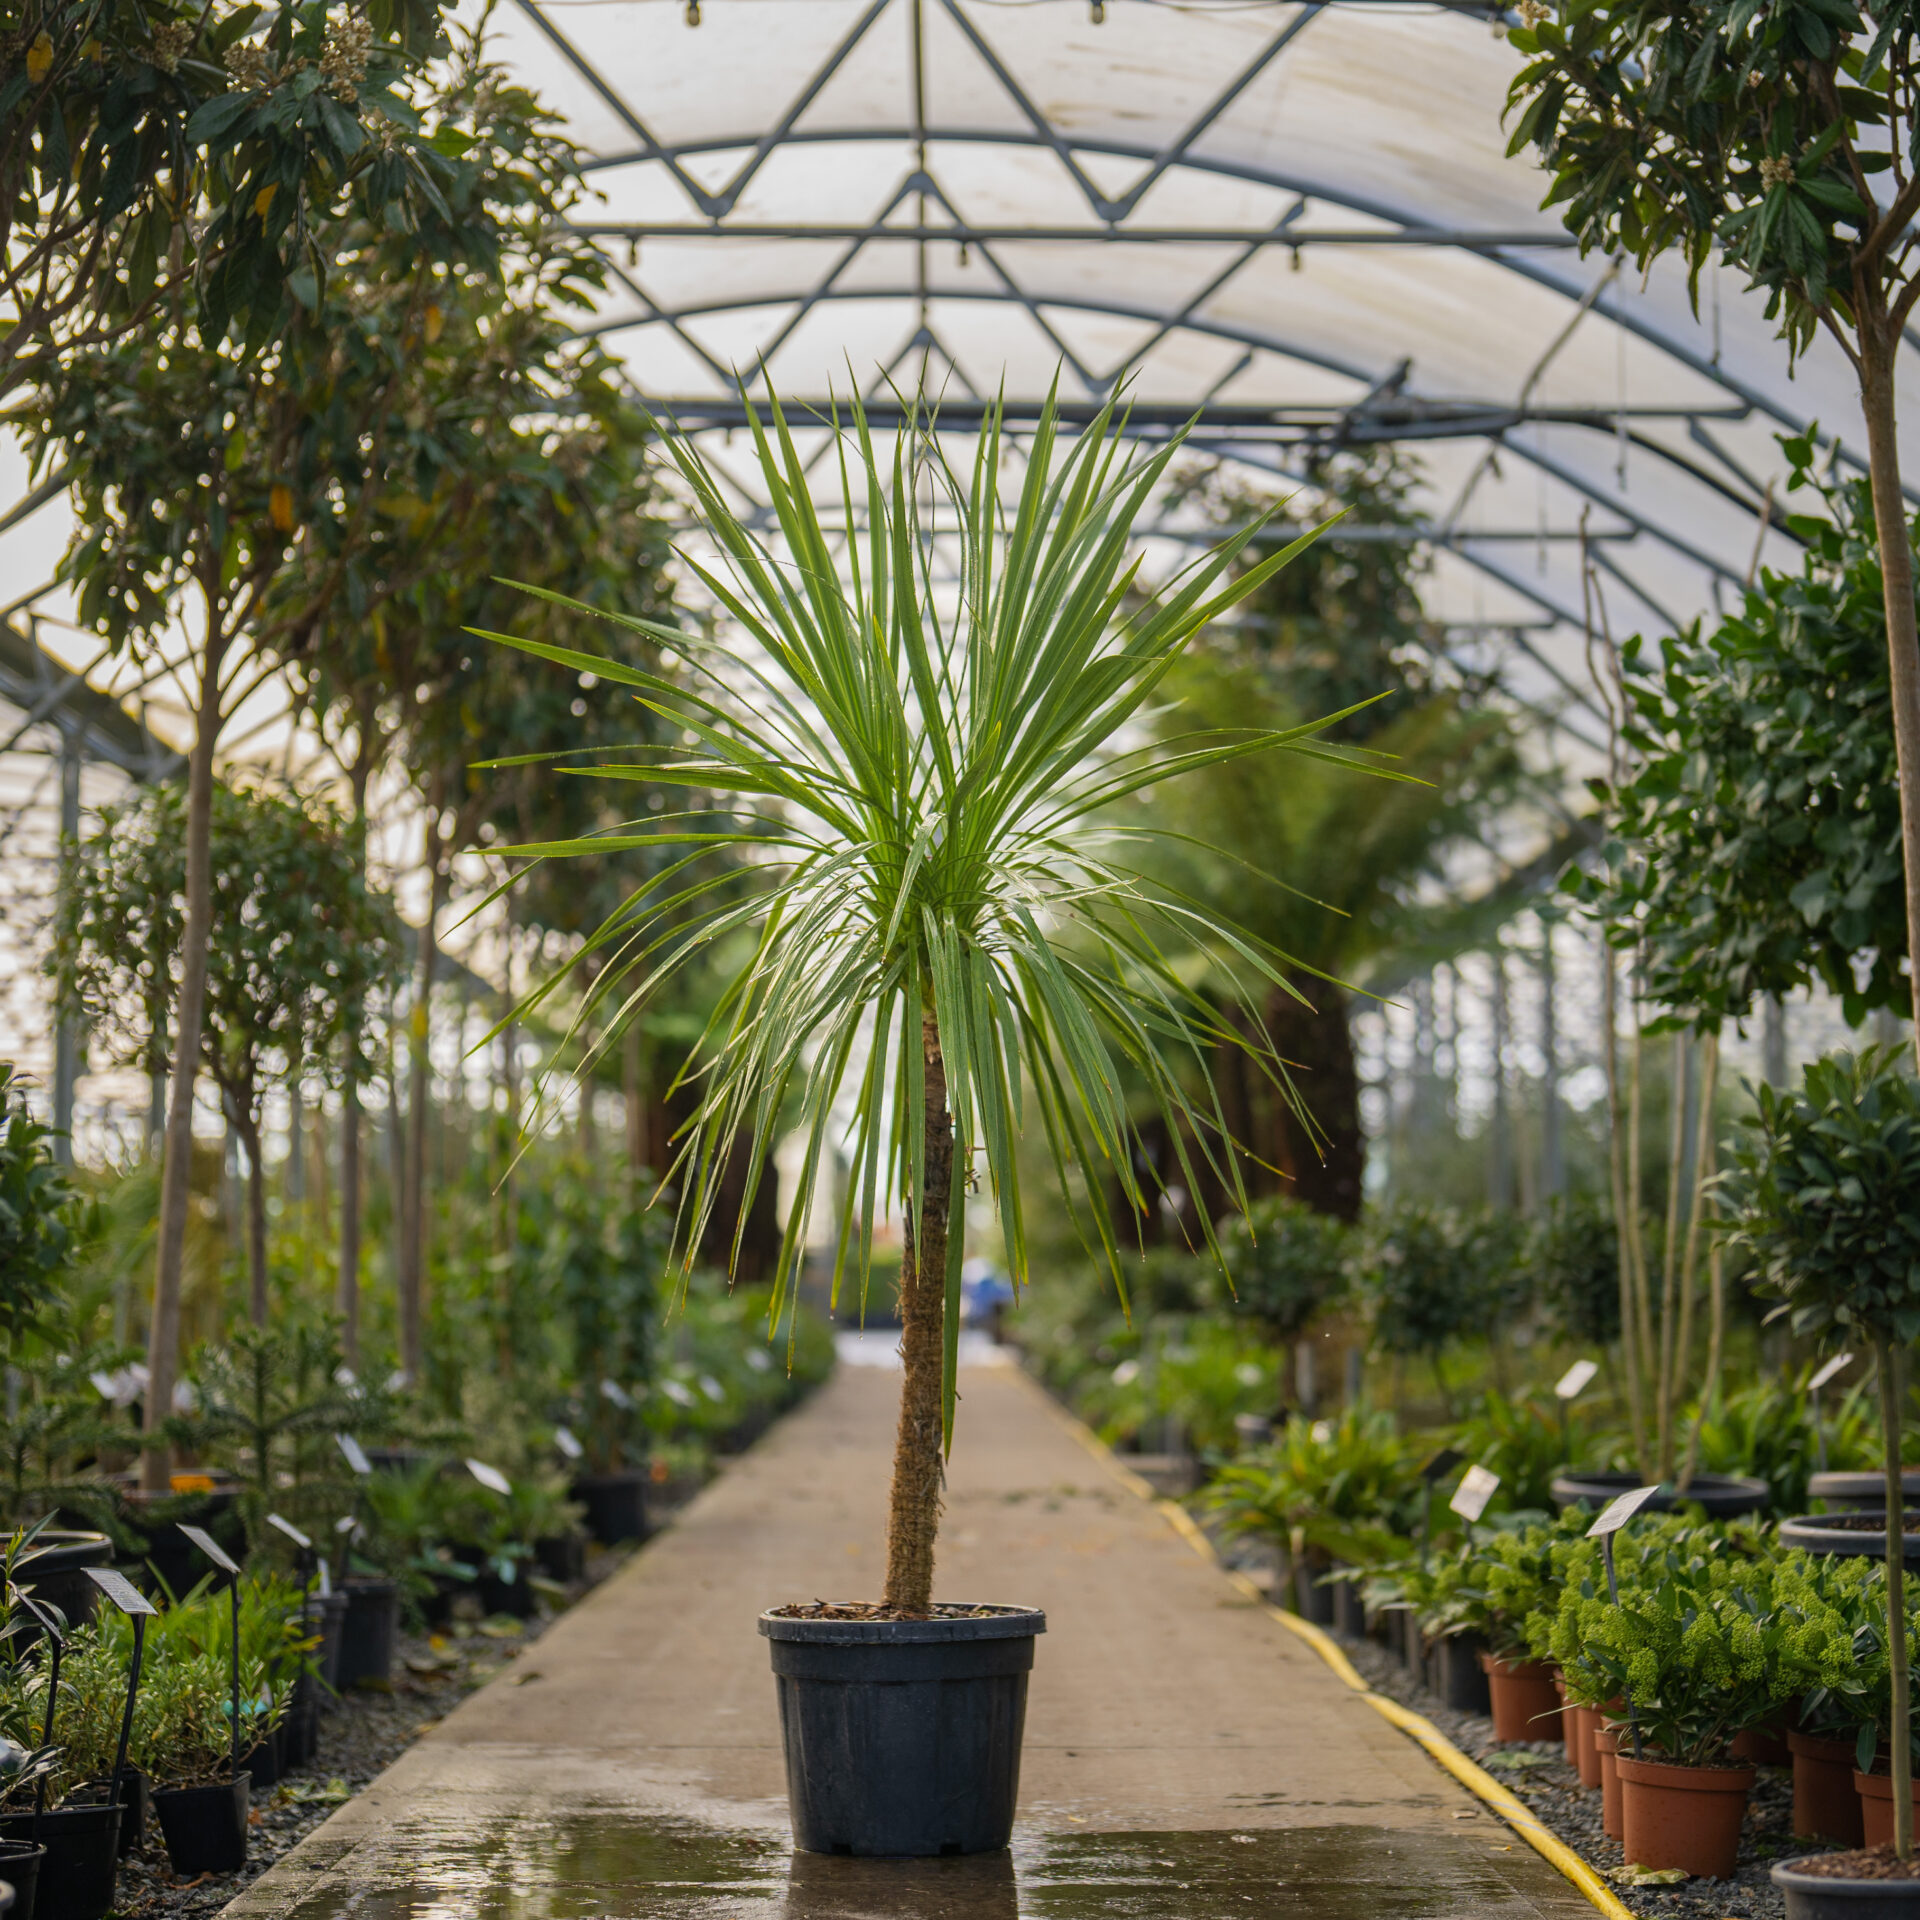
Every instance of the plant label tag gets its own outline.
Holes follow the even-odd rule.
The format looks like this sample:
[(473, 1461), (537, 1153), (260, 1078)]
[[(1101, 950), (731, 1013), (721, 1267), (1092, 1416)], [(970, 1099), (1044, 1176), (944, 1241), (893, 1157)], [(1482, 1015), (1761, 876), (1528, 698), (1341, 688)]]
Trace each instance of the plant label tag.
[(1480, 1520), (1490, 1500), (1500, 1485), (1500, 1477), (1483, 1465), (1475, 1464), (1468, 1467), (1449, 1503), (1449, 1509), (1471, 1523)]
[(1464, 1456), (1453, 1448), (1443, 1448), (1431, 1457), (1420, 1469), (1420, 1477), (1429, 1487), (1443, 1478), (1462, 1462)]
[(334, 1528), (336, 1534), (358, 1536), (361, 1530), (360, 1523), (356, 1516), (349, 1514), (336, 1521)]
[(317, 1592), (322, 1599), (329, 1597), (333, 1591), (327, 1561), (323, 1558), (318, 1562), (317, 1575)]
[(566, 1425), (557, 1426), (554, 1432), (554, 1442), (559, 1451), (569, 1460), (578, 1461), (584, 1457), (584, 1448), (578, 1439)]
[(202, 1528), (186, 1523), (179, 1523), (179, 1531), (221, 1570), (236, 1577), (240, 1574), (241, 1568), (222, 1547)]
[(1851, 1363), (1854, 1357), (1850, 1352), (1843, 1352), (1828, 1360), (1808, 1381), (1808, 1392), (1816, 1392), (1828, 1384)]
[(504, 1497), (510, 1496), (512, 1492), (511, 1484), (507, 1477), (496, 1468), (484, 1462), (469, 1458), (464, 1462), (475, 1480), (488, 1489)]
[(1570, 1402), (1583, 1392), (1596, 1376), (1599, 1370), (1597, 1363), (1590, 1359), (1583, 1359), (1575, 1362), (1557, 1382), (1554, 1389), (1555, 1395), (1563, 1401)]
[(83, 1570), (108, 1599), (125, 1614), (130, 1616), (155, 1615), (157, 1611), (153, 1604), (120, 1573), (116, 1569), (90, 1567)]
[(600, 1385), (601, 1394), (612, 1404), (623, 1410), (630, 1410), (633, 1405), (632, 1398), (622, 1386), (610, 1379), (603, 1379)]
[(1588, 1530), (1588, 1538), (1604, 1537), (1618, 1531), (1645, 1506), (1660, 1490), (1659, 1482), (1637, 1488), (1619, 1495), (1597, 1517)]
[(311, 1550), (313, 1544), (310, 1536), (278, 1513), (270, 1512), (266, 1516), (266, 1523), (274, 1527), (297, 1546), (304, 1550)]
[(357, 1439), (351, 1434), (337, 1433), (335, 1437), (337, 1445), (351, 1472), (364, 1477), (371, 1474), (371, 1464)]

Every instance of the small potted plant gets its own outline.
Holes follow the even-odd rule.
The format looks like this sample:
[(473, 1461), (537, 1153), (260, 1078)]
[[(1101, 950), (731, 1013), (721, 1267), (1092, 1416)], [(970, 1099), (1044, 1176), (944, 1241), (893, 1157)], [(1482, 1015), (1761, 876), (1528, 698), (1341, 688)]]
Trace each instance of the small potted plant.
[(1472, 1556), (1453, 1592), (1449, 1613), (1459, 1629), (1477, 1637), (1479, 1662), (1487, 1678), (1495, 1737), (1503, 1742), (1565, 1741), (1561, 1703), (1552, 1665), (1536, 1657), (1527, 1637), (1530, 1619), (1553, 1608), (1561, 1587), (1566, 1536), (1564, 1523), (1483, 1530), (1475, 1539)]
[(229, 1652), (224, 1648), (189, 1649), (183, 1642), (160, 1664), (155, 1676), (156, 1724), (151, 1735), (150, 1763), (155, 1770), (154, 1806), (172, 1869), (178, 1876), (236, 1872), (245, 1865), (251, 1782), (244, 1753), (270, 1735), (284, 1707), (286, 1684), (272, 1685), (262, 1663), (242, 1653), (238, 1686), (240, 1719), (234, 1719), (235, 1692)]
[[(1870, 1343), (1877, 1361), (1888, 1519), (1903, 1512), (1902, 1438), (1905, 1351), (1920, 1334), (1920, 1216), (1913, 1199), (1920, 1186), (1920, 1092), (1902, 1050), (1879, 1048), (1810, 1062), (1797, 1089), (1758, 1088), (1756, 1109), (1725, 1182), (1733, 1234), (1754, 1259), (1761, 1288), (1779, 1299), (1796, 1335), (1834, 1344)], [(1864, 1856), (1791, 1860), (1772, 1870), (1792, 1913), (1814, 1913), (1814, 1902), (1837, 1897), (1841, 1882), (1857, 1881), (1860, 1913), (1912, 1911), (1915, 1905), (1912, 1713), (1903, 1540), (1900, 1527), (1888, 1525), (1884, 1594), (1892, 1875)]]

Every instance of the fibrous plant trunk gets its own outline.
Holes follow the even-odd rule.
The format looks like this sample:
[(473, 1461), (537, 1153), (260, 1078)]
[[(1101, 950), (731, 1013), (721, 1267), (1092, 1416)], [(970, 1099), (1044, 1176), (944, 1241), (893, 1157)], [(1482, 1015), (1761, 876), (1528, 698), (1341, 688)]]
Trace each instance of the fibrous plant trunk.
[(361, 1117), (358, 1086), (357, 1035), (350, 1038), (348, 1055), (343, 1071), (340, 1140), (340, 1222), (336, 1304), (341, 1322), (342, 1351), (349, 1362), (357, 1362), (360, 1300), (360, 1163)]
[(178, 1365), (185, 1236), (190, 1199), (193, 1109), (209, 958), (211, 926), (211, 820), (215, 746), (220, 726), (220, 676), (226, 640), (216, 627), (207, 634), (194, 741), (188, 767), (185, 907), (175, 1019), (173, 1064), (163, 1151), (153, 1306), (149, 1333), (141, 1485), (147, 1491), (165, 1493), (171, 1488), (171, 1455), (161, 1433), (171, 1412)]
[(917, 1222), (912, 1204), (907, 1207), (900, 1288), (904, 1372), (890, 1498), (884, 1608), (903, 1617), (922, 1618), (931, 1613), (935, 1540), (941, 1507), (943, 1343), (948, 1230), (953, 1174), (953, 1140), (939, 1030), (930, 1013), (922, 1024), (925, 1084), (923, 1116), (924, 1180)]
[(432, 986), (437, 960), (437, 918), (445, 902), (447, 883), (444, 864), (430, 848), (429, 899), (419, 932), (419, 961), (409, 1024), (409, 1089), (404, 1166), (399, 1302), (402, 1367), (414, 1381), (421, 1377), (424, 1346), (424, 1281), (426, 1250), (426, 1173), (428, 1116), (430, 1101), (430, 1018)]
[(249, 1309), (252, 1325), (265, 1329), (269, 1312), (267, 1258), (267, 1234), (261, 1138), (258, 1122), (245, 1114), (237, 1100), (234, 1105), (239, 1116), (238, 1130), (247, 1159), (246, 1204), (246, 1249), (249, 1286)]
[(1619, 1046), (1617, 1029), (1618, 975), (1612, 948), (1602, 940), (1603, 969), (1602, 1018), (1609, 1115), (1609, 1161), (1617, 1246), (1621, 1360), (1626, 1382), (1628, 1416), (1637, 1463), (1644, 1478), (1647, 1464), (1643, 1450), (1644, 1416), (1643, 1367), (1637, 1329), (1635, 1273), (1635, 1223), (1629, 1215), (1634, 1199), (1625, 1167), (1625, 1130), (1619, 1079)]
[(1901, 1451), (1901, 1414), (1903, 1399), (1899, 1348), (1885, 1337), (1876, 1344), (1884, 1444), (1889, 1675), (1890, 1687), (1889, 1762), (1896, 1852), (1903, 1861), (1912, 1855), (1913, 1831), (1909, 1661), (1904, 1600), (1904, 1496)]

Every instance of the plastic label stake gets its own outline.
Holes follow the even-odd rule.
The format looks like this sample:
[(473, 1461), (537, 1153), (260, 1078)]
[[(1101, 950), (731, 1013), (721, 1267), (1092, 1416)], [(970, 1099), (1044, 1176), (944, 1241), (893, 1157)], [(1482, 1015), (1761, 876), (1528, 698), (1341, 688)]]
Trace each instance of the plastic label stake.
[(313, 1546), (311, 1537), (291, 1522), (277, 1513), (270, 1512), (265, 1517), (267, 1524), (271, 1525), (302, 1550), (310, 1552)]
[(124, 1776), (136, 1695), (142, 1664), (146, 1619), (158, 1612), (152, 1603), (115, 1570), (89, 1567), (83, 1570), (111, 1602), (131, 1618), (134, 1638), (127, 1695), (110, 1783), (108, 1806), (120, 1806), (121, 1783)]
[(513, 1489), (508, 1478), (495, 1467), (469, 1457), (464, 1463), (474, 1479), (488, 1489), (504, 1497), (510, 1497)]
[(372, 1471), (371, 1464), (357, 1439), (353, 1435), (342, 1432), (335, 1435), (336, 1444), (351, 1472), (358, 1476), (369, 1476)]
[[(1600, 1537), (1611, 1604), (1618, 1608), (1619, 1598), (1614, 1553), (1614, 1537), (1660, 1490), (1659, 1483), (1624, 1492), (1608, 1505), (1590, 1526), (1587, 1538)], [(1626, 1703), (1636, 1762), (1643, 1758), (1641, 1737), (1631, 1691), (1623, 1687), (1622, 1697)]]
[(1554, 1390), (1556, 1397), (1563, 1402), (1569, 1402), (1579, 1396), (1593, 1380), (1599, 1371), (1598, 1364), (1590, 1359), (1582, 1359), (1572, 1364), (1556, 1384)]
[(1808, 1392), (1810, 1411), (1815, 1434), (1817, 1470), (1824, 1473), (1829, 1468), (1823, 1421), (1820, 1406), (1820, 1391), (1851, 1363), (1854, 1357), (1851, 1352), (1844, 1352), (1833, 1357), (1820, 1367), (1808, 1382)]
[(231, 1777), (238, 1778), (240, 1702), (240, 1567), (204, 1529), (185, 1523), (179, 1523), (179, 1530), (220, 1569), (228, 1574), (231, 1606), (231, 1692), (230, 1769)]
[(1450, 1509), (1471, 1524), (1481, 1519), (1490, 1500), (1501, 1484), (1499, 1476), (1479, 1463), (1468, 1467), (1449, 1503)]
[(584, 1457), (584, 1449), (578, 1439), (567, 1426), (562, 1425), (555, 1428), (553, 1437), (555, 1446), (568, 1460), (577, 1462)]

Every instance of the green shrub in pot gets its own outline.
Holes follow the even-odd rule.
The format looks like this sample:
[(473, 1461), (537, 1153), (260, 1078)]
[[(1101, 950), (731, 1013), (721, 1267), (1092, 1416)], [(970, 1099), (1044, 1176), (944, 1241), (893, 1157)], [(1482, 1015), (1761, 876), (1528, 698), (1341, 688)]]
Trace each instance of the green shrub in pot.
[[(1872, 1771), (1877, 1756), (1888, 1753), (1892, 1736), (1890, 1670), (1884, 1568), (1865, 1559), (1794, 1552), (1783, 1555), (1775, 1577), (1775, 1605), (1792, 1624), (1801, 1700), (1799, 1730), (1820, 1738), (1852, 1742), (1860, 1771)], [(1911, 1712), (1914, 1677), (1909, 1672), (1909, 1756), (1920, 1763), (1920, 1717)], [(1920, 1629), (1920, 1596), (1909, 1592), (1906, 1601), (1908, 1642)]]
[[(1778, 1297), (1796, 1335), (1833, 1343), (1871, 1341), (1878, 1363), (1888, 1513), (1902, 1511), (1901, 1450), (1904, 1351), (1920, 1334), (1920, 1215), (1912, 1201), (1920, 1185), (1920, 1093), (1902, 1050), (1882, 1048), (1810, 1062), (1797, 1089), (1758, 1088), (1756, 1109), (1724, 1183), (1735, 1237), (1756, 1261), (1760, 1290)], [(1886, 1562), (1888, 1723), (1895, 1852), (1904, 1860), (1913, 1854), (1910, 1670), (1901, 1533), (1890, 1527)]]

